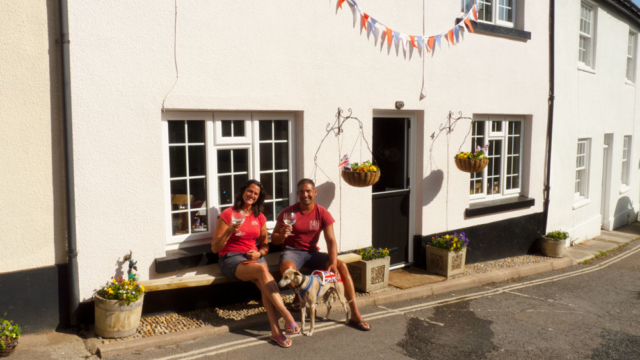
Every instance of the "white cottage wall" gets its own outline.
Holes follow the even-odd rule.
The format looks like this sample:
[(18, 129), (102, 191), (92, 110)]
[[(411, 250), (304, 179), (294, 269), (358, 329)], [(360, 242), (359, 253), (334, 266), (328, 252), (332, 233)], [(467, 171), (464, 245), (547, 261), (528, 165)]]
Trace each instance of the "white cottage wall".
[[(628, 34), (630, 30), (638, 32), (637, 26), (618, 12), (601, 2), (590, 3), (596, 8), (595, 64), (592, 70), (585, 70), (578, 65), (579, 22), (581, 1), (556, 2), (556, 17), (562, 21), (556, 21), (556, 96), (554, 116), (554, 131), (550, 212), (547, 231), (561, 229), (569, 232), (572, 239), (578, 242), (599, 235), (601, 227), (610, 230), (637, 220), (638, 204), (638, 142), (635, 136), (638, 120), (636, 105), (638, 101), (637, 86), (626, 81), (626, 61)], [(591, 139), (588, 200), (576, 203), (574, 197), (577, 141), (584, 138)], [(608, 203), (604, 204), (605, 214), (601, 214), (603, 173), (603, 150), (605, 134), (613, 134), (613, 143), (611, 147), (611, 169), (609, 174)], [(630, 189), (621, 187), (622, 146), (625, 135), (633, 136), (630, 172)]]
[[(529, 2), (524, 16), (533, 40), (524, 41), (489, 35), (465, 34), (462, 43), (452, 48), (443, 40), (443, 48), (425, 60), (426, 99), (419, 101), (423, 61), (416, 53), (391, 50), (359, 30), (360, 22), (346, 3), (336, 12), (335, 2), (226, 2), (178, 1), (177, 52), (179, 79), (170, 92), (176, 78), (174, 59), (174, 4), (151, 1), (90, 2), (74, 0), (70, 1), (71, 51), (81, 299), (86, 300), (113, 272), (117, 259), (132, 249), (143, 279), (156, 277), (153, 259), (165, 255), (166, 234), (163, 168), (162, 103), (170, 111), (288, 111), (297, 113), (297, 179), (312, 174), (314, 155), (338, 108), (349, 109), (364, 123), (365, 134), (370, 141), (374, 110), (393, 110), (395, 101), (405, 101), (405, 110), (417, 112), (419, 121), (420, 172), (425, 178), (416, 181), (423, 196), (415, 202), (423, 208), (415, 222), (423, 235), (448, 229), (462, 228), (542, 211), (542, 192), (548, 68), (548, 28), (546, 20), (548, 13), (547, 3)], [(463, 213), (468, 204), (469, 175), (456, 170), (451, 159), (461, 143), (467, 149), (470, 139), (465, 137), (469, 123), (461, 123), (451, 135), (448, 155), (445, 135), (437, 138), (430, 153), (431, 136), (445, 120), (449, 110), (472, 114), (502, 114), (527, 115), (534, 145), (527, 149), (531, 169), (527, 195), (537, 200), (532, 208), (465, 220)], [(324, 173), (317, 173), (318, 184), (335, 183), (335, 194), (321, 194), (318, 198), (341, 223), (336, 225), (341, 251), (371, 244), (371, 188), (356, 189), (341, 183), (336, 167), (339, 157), (354, 145), (357, 125), (347, 123), (342, 150), (333, 134), (326, 139), (317, 160)], [(422, 5), (415, 1), (359, 1), (365, 11), (403, 33), (422, 33)], [(460, 12), (460, 2), (426, 1), (426, 33), (448, 30)], [(440, 189), (434, 189), (426, 179), (433, 171), (443, 171)]]

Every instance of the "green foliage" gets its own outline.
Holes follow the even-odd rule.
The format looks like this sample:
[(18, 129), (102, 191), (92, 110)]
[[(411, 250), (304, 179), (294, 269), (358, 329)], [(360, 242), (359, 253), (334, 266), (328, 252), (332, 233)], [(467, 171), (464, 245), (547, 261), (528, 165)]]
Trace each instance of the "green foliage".
[(121, 277), (116, 278), (112, 278), (107, 284), (97, 291), (98, 295), (106, 299), (123, 301), (127, 305), (138, 300), (145, 290), (143, 285), (139, 284), (133, 280), (126, 280)]
[(457, 233), (457, 232), (452, 235), (446, 235), (439, 237), (432, 237), (431, 246), (449, 251), (457, 252), (467, 247), (470, 239), (466, 237), (465, 232)]
[(387, 248), (384, 249), (380, 248), (367, 247), (367, 248), (356, 249), (356, 253), (362, 256), (362, 260), (366, 261), (371, 260), (377, 259), (384, 258), (389, 255), (389, 252)]
[(555, 230), (557, 231), (553, 231), (546, 234), (546, 237), (553, 239), (562, 240), (568, 239), (569, 235), (567, 232), (559, 230)]
[[(6, 345), (10, 343), (19, 339), (21, 334), (21, 329), (18, 325), (13, 323), (13, 321), (7, 320), (3, 318), (0, 318), (0, 350), (6, 349)], [(5, 311), (4, 315), (5, 317), (7, 313)]]

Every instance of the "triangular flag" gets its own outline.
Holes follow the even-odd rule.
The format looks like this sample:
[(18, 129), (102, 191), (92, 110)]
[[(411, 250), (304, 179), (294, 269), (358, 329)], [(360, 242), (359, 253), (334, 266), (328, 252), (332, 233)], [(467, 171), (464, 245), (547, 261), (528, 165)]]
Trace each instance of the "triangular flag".
[(427, 41), (427, 47), (428, 51), (432, 51), (434, 48), (435, 41), (435, 37), (431, 36), (433, 37), (429, 37)]
[(399, 40), (400, 33), (396, 31), (393, 31), (393, 37), (394, 43), (396, 43), (397, 44)]
[(435, 36), (436, 44), (437, 44), (439, 49), (441, 49), (441, 40), (442, 34)]
[(477, 10), (476, 9), (476, 5), (473, 6), (471, 11), (473, 16), (476, 21), (478, 20)]
[(369, 20), (369, 25), (368, 23), (367, 28), (371, 30), (371, 32), (375, 32), (375, 29), (377, 22), (374, 18), (370, 17)]
[(464, 21), (464, 22), (471, 33), (474, 33), (475, 32), (472, 25), (471, 20), (470, 22), (469, 18), (466, 18)]
[(452, 45), (455, 45), (454, 38), (453, 29), (452, 29), (447, 32), (447, 38)]
[(414, 48), (418, 48), (418, 45), (416, 43), (416, 36), (412, 35), (410, 35), (410, 41), (412, 45)]
[(386, 36), (388, 44), (388, 46), (391, 46), (392, 42), (392, 35), (393, 31), (387, 27), (385, 27), (386, 31)]
[(364, 30), (367, 30), (367, 22), (369, 18), (369, 15), (365, 13), (364, 12), (361, 18), (361, 25)]
[(342, 4), (347, 0), (338, 0), (338, 5), (340, 8), (341, 10), (342, 8)]
[(421, 36), (417, 36), (417, 38), (418, 48), (423, 49), (424, 47), (423, 37)]
[(455, 39), (455, 42), (458, 43), (459, 43), (459, 39), (460, 33), (459, 35), (459, 30), (458, 26), (455, 26), (453, 30), (454, 35)]

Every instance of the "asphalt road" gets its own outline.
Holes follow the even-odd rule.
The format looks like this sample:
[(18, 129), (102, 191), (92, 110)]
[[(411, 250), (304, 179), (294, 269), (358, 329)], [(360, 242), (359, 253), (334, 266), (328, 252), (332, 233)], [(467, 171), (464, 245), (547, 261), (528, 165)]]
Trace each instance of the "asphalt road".
[(374, 329), (369, 332), (363, 332), (344, 326), (344, 313), (333, 312), (331, 321), (318, 321), (313, 337), (293, 336), (294, 345), (288, 349), (279, 348), (268, 340), (267, 326), (203, 339), (161, 349), (153, 349), (112, 359), (132, 360), (149, 359), (167, 360), (190, 359), (270, 359), (293, 358), (308, 360), (315, 359), (548, 359), (640, 359), (640, 241), (630, 243), (624, 250), (589, 263), (514, 281), (409, 301), (394, 303), (384, 307), (367, 307), (361, 310)]

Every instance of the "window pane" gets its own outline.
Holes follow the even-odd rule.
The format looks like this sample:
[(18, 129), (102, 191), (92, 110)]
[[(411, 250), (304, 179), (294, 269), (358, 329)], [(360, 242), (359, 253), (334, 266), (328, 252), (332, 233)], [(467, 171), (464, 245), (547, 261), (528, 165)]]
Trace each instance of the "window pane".
[(170, 185), (171, 189), (171, 196), (172, 210), (184, 210), (188, 208), (189, 202), (189, 198), (187, 188), (187, 180), (173, 180)]
[(275, 174), (275, 179), (276, 181), (275, 186), (275, 190), (276, 198), (283, 199), (289, 199), (289, 172), (279, 172)]
[(276, 217), (287, 205), (288, 207), (288, 199), (285, 203), (285, 201), (276, 201), (275, 204), (275, 211)]
[(201, 176), (205, 175), (206, 171), (206, 163), (205, 146), (189, 146), (189, 176)]
[(218, 169), (218, 173), (230, 173), (231, 171), (231, 150), (218, 150), (217, 154), (218, 158), (218, 163), (217, 165)]
[(493, 20), (492, 15), (493, 13), (493, 9), (492, 4), (493, 4), (493, 0), (480, 0), (478, 4), (479, 4), (478, 15), (479, 20), (487, 21), (488, 22), (492, 22)]
[(264, 214), (268, 222), (269, 221), (273, 221), (275, 220), (274, 213), (274, 203), (272, 202), (265, 202), (264, 205)]
[(272, 143), (261, 143), (260, 146), (260, 167), (261, 171), (273, 170), (273, 164)]
[(487, 169), (487, 195), (498, 194), (501, 192), (500, 185), (500, 179), (502, 171), (501, 167), (502, 159), (502, 140), (489, 140), (489, 163)]
[(231, 137), (232, 135), (232, 121), (230, 120), (222, 120), (221, 123), (222, 137)]
[(225, 204), (232, 204), (233, 195), (232, 192), (232, 180), (230, 175), (226, 176), (219, 176), (219, 199), (220, 205)]
[(205, 209), (200, 211), (195, 211), (191, 212), (191, 229), (193, 233), (202, 232), (206, 232), (208, 228), (208, 213)]
[(180, 143), (185, 143), (185, 121), (168, 121), (169, 135), (169, 144)]
[(507, 22), (513, 22), (512, 16), (513, 12), (513, 7), (512, 0), (500, 0), (499, 5), (499, 20)]
[(249, 167), (248, 150), (246, 149), (236, 149), (232, 150), (233, 162), (233, 173), (242, 172), (247, 172)]
[(233, 123), (233, 136), (236, 137), (244, 137), (245, 135), (245, 121), (243, 120), (234, 120)]
[(277, 140), (288, 140), (288, 121), (284, 120), (277, 120), (275, 121), (274, 122), (274, 139)]
[(235, 197), (239, 192), (241, 188), (248, 180), (248, 175), (246, 174), (241, 174), (239, 175), (235, 175), (233, 176), (234, 186), (234, 191), (233, 196), (235, 199)]
[[(288, 143), (275, 143), (275, 170), (281, 170), (288, 169), (289, 160), (288, 157)], [(265, 170), (267, 169), (262, 169)]]
[(259, 140), (272, 140), (272, 122), (270, 121), (260, 121), (259, 124)]
[(201, 208), (206, 206), (206, 199), (207, 195), (206, 188), (206, 182), (204, 178), (202, 179), (193, 179), (189, 180), (189, 189), (191, 197), (191, 209), (196, 209)]
[(272, 200), (273, 198), (274, 191), (273, 178), (273, 173), (264, 173), (260, 175), (260, 181), (263, 185), (263, 187), (265, 194), (265, 200)]
[(185, 213), (176, 213), (172, 214), (172, 234), (174, 235), (189, 234), (188, 213), (184, 212)]
[(174, 178), (177, 177), (184, 177), (187, 175), (186, 170), (186, 151), (185, 147), (181, 146), (173, 146), (169, 148), (170, 173), (170, 177)]
[(205, 122), (202, 120), (192, 120), (187, 122), (188, 134), (188, 143), (205, 143)]
[(502, 121), (493, 121), (491, 122), (492, 130), (490, 131), (495, 132), (502, 132)]

